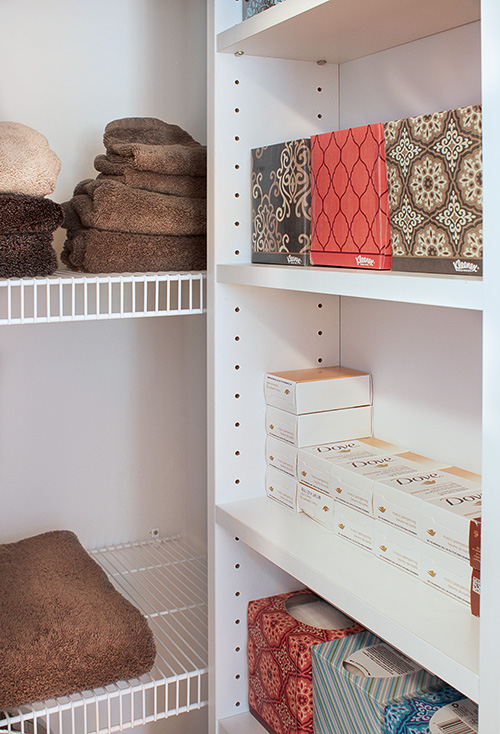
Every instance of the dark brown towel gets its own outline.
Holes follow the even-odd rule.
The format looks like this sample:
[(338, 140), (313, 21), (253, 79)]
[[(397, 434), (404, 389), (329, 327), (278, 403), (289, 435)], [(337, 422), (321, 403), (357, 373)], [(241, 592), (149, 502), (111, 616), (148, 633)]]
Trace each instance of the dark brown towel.
[(103, 141), (106, 148), (116, 143), (125, 142), (133, 143), (137, 142), (154, 145), (190, 144), (195, 142), (191, 135), (175, 124), (171, 124), (156, 118), (140, 117), (117, 119), (107, 124), (103, 137)]
[(45, 197), (6, 193), (0, 193), (0, 234), (53, 232), (61, 225), (63, 217), (60, 205)]
[(53, 274), (57, 268), (57, 256), (52, 246), (52, 233), (42, 233), (31, 234), (19, 233), (7, 235), (0, 235), (0, 277), (4, 278), (25, 277), (42, 277)]
[(84, 227), (121, 232), (144, 234), (164, 234), (176, 236), (206, 235), (206, 200), (174, 196), (129, 187), (117, 182), (97, 180), (83, 182), (74, 190), (86, 192), (77, 194), (70, 200)]
[[(98, 156), (95, 163), (96, 169), (103, 171), (97, 176), (97, 180), (115, 180), (128, 186), (177, 196), (182, 196), (194, 198), (206, 198), (206, 178), (197, 176), (173, 176), (145, 171), (140, 171), (124, 166), (121, 173), (115, 174), (108, 168), (106, 156)], [(98, 162), (98, 158), (104, 160)]]
[(70, 269), (92, 273), (152, 272), (168, 271), (197, 271), (206, 269), (206, 237), (176, 237), (156, 235), (142, 235), (87, 229), (72, 232), (65, 242), (60, 258)]
[(1, 653), (0, 710), (106, 685), (116, 681), (135, 678), (148, 671), (154, 663), (155, 649), (153, 637), (145, 619), (138, 610), (116, 591), (100, 567), (81, 546), (75, 534), (68, 531), (53, 531), (8, 544), (0, 545), (0, 575), (2, 590), (0, 597), (0, 649)]
[(111, 144), (107, 150), (107, 158), (111, 163), (124, 164), (137, 170), (150, 171), (163, 174), (174, 175), (206, 176), (206, 148), (195, 142), (190, 144), (155, 145), (140, 143), (134, 143), (121, 142)]

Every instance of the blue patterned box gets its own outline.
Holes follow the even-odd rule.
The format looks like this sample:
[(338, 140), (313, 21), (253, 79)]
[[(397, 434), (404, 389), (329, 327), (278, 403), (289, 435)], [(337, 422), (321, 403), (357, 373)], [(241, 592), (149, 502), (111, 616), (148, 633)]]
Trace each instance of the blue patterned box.
[(243, 20), (257, 14), (275, 5), (283, 0), (243, 0)]
[(474, 723), (477, 725), (477, 706), (463, 697), (461, 693), (447, 685), (443, 690), (420, 695), (400, 703), (388, 706), (385, 711), (385, 734), (439, 734), (450, 731), (462, 734), (474, 734), (477, 730), (477, 726), (474, 729)]
[[(362, 632), (347, 638), (335, 641), (334, 645), (326, 642), (312, 648), (313, 680), (313, 713), (315, 734), (384, 734), (384, 714), (386, 707), (416, 695), (443, 688), (443, 681), (420, 668), (413, 662), (369, 632)], [(369, 671), (373, 675), (364, 675), (362, 671)]]

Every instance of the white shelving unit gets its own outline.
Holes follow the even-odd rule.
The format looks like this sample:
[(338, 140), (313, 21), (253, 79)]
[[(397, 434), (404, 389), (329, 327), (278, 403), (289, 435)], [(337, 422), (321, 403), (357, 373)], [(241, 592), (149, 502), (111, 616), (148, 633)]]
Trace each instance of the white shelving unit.
[[(209, 109), (211, 153), (211, 244), (209, 316), (210, 453), (210, 576), (211, 734), (262, 734), (263, 728), (247, 713), (246, 606), (248, 600), (307, 586), (480, 704), (482, 734), (500, 731), (495, 660), (500, 647), (494, 614), (499, 602), (494, 579), (498, 574), (493, 526), (483, 542), (483, 608), (481, 623), (461, 606), (357, 548), (341, 542), (306, 517), (296, 515), (264, 498), (264, 413), (263, 380), (264, 372), (339, 363), (373, 373), (375, 434), (438, 459), (485, 474), (485, 503), (492, 527), (500, 512), (493, 475), (500, 392), (494, 377), (499, 365), (498, 288), (492, 283), (492, 243), (496, 242), (493, 165), (500, 153), (492, 152), (489, 197), (485, 194), (486, 275), (484, 279), (330, 269), (250, 265), (250, 149), (259, 146), (341, 128), (481, 103), (481, 60), (489, 69), (484, 87), (486, 159), (494, 144), (491, 110), (498, 110), (499, 83), (496, 77), (500, 12), (491, 0), (422, 2), (381, 0), (287, 0), (241, 23), (240, 1), (213, 0), (209, 19), (210, 67)], [(484, 351), (489, 389), (483, 432), (481, 386)], [(488, 169), (485, 165), (485, 188), (488, 192)], [(481, 434), (486, 452), (482, 463)]]
[(76, 321), (86, 321), (111, 319), (198, 314), (206, 312), (205, 273), (185, 272), (171, 272), (124, 274), (103, 274), (91, 275), (60, 270), (50, 277), (0, 279), (0, 325), (8, 325)]
[(145, 615), (155, 636), (157, 655), (153, 669), (139, 679), (118, 682), (101, 689), (85, 691), (55, 700), (37, 703), (4, 713), (2, 728), (10, 732), (41, 732), (44, 727), (55, 734), (62, 732), (93, 734), (118, 731), (201, 708), (207, 704), (207, 651), (206, 558), (177, 537), (113, 546), (92, 551), (93, 558), (102, 566), (117, 589)]

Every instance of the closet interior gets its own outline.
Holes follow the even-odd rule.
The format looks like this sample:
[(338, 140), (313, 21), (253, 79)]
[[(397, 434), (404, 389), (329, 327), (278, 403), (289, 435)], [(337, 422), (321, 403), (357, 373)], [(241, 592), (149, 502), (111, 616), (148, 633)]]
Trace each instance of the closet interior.
[[(5, 712), (0, 730), (85, 734), (136, 727), (137, 731), (202, 732), (206, 729), (207, 675), (206, 540), (206, 273), (123, 273), (95, 276), (61, 270), (46, 278), (11, 279), (0, 281), (1, 406), (0, 479), (2, 502), (1, 543), (9, 543), (54, 529), (72, 530), (120, 589), (148, 618), (159, 652), (152, 671), (127, 685), (119, 684)], [(201, 143), (206, 144), (206, 9), (202, 0), (114, 0), (82, 2), (6, 0), (0, 10), (0, 53), (4, 70), (0, 82), (0, 119), (23, 123), (44, 134), (63, 164), (52, 199), (59, 203), (70, 200), (77, 182), (96, 176), (94, 157), (103, 152), (103, 130), (109, 121), (127, 117), (154, 117), (179, 125)], [(60, 253), (65, 232), (56, 233), (55, 247)]]

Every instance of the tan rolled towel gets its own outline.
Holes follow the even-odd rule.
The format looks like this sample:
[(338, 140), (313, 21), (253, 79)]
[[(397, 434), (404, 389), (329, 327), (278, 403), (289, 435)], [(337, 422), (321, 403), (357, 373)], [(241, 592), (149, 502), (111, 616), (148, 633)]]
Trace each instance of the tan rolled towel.
[(61, 163), (57, 155), (49, 148), (49, 144), (44, 135), (29, 127), (18, 122), (0, 121), (0, 191), (35, 196), (45, 196), (52, 193), (55, 189), (57, 177), (61, 168)]
[(178, 196), (183, 196), (195, 198), (206, 198), (206, 178), (198, 176), (173, 176), (145, 171), (140, 171), (124, 166), (119, 174), (111, 173), (112, 167), (108, 169), (106, 156), (98, 156), (103, 162), (96, 160), (96, 170), (103, 170), (97, 177), (97, 180), (114, 180), (132, 187)]
[(70, 269), (92, 273), (154, 272), (167, 271), (197, 271), (206, 269), (206, 237), (178, 237), (163, 235), (144, 235), (86, 229), (82, 229), (73, 232), (64, 243), (61, 259)]
[(165, 122), (157, 118), (143, 117), (115, 119), (106, 125), (103, 137), (103, 141), (106, 148), (111, 145), (122, 142), (138, 142), (155, 145), (187, 144), (195, 142), (191, 135), (177, 125)]
[(115, 181), (85, 181), (75, 189), (84, 191), (73, 196), (72, 203), (84, 227), (121, 232), (144, 234), (164, 234), (176, 236), (206, 235), (206, 200), (174, 196), (129, 187)]

